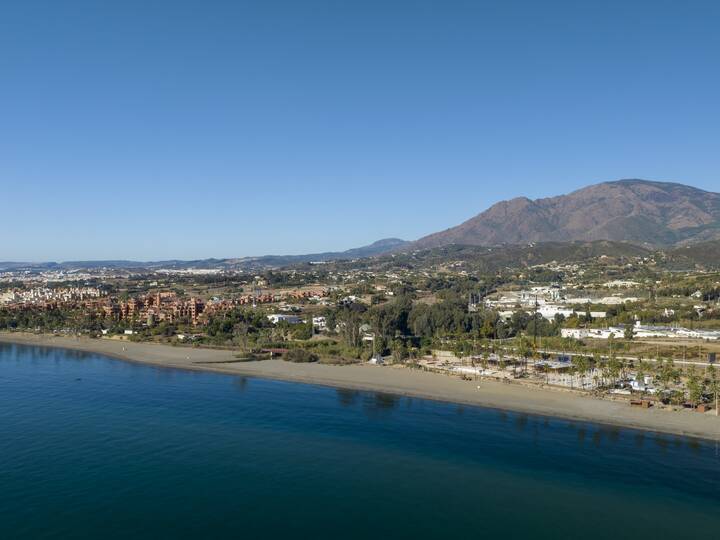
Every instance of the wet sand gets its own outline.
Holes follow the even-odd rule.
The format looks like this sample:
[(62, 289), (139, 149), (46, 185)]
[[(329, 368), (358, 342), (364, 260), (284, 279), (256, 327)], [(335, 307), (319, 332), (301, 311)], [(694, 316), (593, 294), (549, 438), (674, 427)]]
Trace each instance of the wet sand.
[(569, 419), (586, 421), (714, 440), (720, 440), (720, 417), (714, 416), (714, 412), (703, 414), (692, 411), (670, 411), (654, 408), (647, 410), (631, 407), (625, 402), (614, 402), (567, 391), (538, 388), (492, 381), (465, 381), (451, 376), (398, 367), (363, 365), (340, 366), (317, 364), (296, 364), (278, 360), (268, 360), (252, 362), (237, 362), (232, 351), (163, 345), (150, 343), (134, 343), (120, 340), (61, 337), (20, 333), (0, 333), (0, 342), (65, 348), (98, 353), (122, 360), (169, 368), (209, 371), (234, 375), (273, 379), (335, 387), (388, 393)]

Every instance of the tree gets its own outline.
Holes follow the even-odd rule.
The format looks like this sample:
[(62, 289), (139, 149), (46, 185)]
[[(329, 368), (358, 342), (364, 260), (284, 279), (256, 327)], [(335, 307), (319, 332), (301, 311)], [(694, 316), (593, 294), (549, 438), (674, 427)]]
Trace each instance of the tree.
[[(598, 352), (594, 352), (592, 362), (596, 370), (602, 366), (602, 358), (601, 356)], [(601, 380), (601, 381), (603, 385), (605, 384), (605, 380), (604, 376), (605, 374), (603, 369), (599, 369)], [(597, 378), (597, 374), (596, 372), (596, 376)]]
[(708, 387), (709, 391), (713, 394), (715, 403), (715, 413), (717, 417), (720, 414), (718, 410), (718, 405), (720, 390), (720, 383), (715, 366), (710, 365), (707, 372), (708, 376)]
[(394, 363), (400, 363), (404, 361), (408, 358), (408, 352), (407, 347), (405, 343), (402, 339), (395, 339), (392, 343), (392, 355)]
[(400, 297), (393, 301), (382, 305), (373, 306), (369, 312), (369, 320), (377, 336), (389, 340), (393, 339), (397, 334), (404, 335), (409, 333), (408, 321), (412, 306), (412, 300), (408, 297)]
[(622, 367), (621, 363), (616, 357), (615, 353), (611, 351), (610, 357), (607, 363), (606, 368), (609, 377), (612, 385), (616, 384), (620, 375)]
[(691, 367), (687, 382), (688, 396), (691, 403), (695, 409), (703, 397), (705, 389), (705, 381), (699, 376), (697, 371), (694, 366)]
[(493, 338), (495, 334), (496, 326), (496, 320), (490, 317), (490, 314), (484, 318), (483, 324), (480, 331), (481, 336), (485, 338)]
[(307, 340), (312, 338), (313, 333), (314, 329), (313, 324), (311, 318), (308, 322), (304, 323), (300, 323), (293, 326), (292, 331), (292, 335), (294, 339), (301, 340)]
[(233, 326), (233, 334), (234, 340), (242, 346), (243, 350), (246, 350), (248, 345), (248, 335), (250, 328), (249, 324), (245, 321), (241, 321)]
[(359, 347), (362, 342), (362, 333), (360, 329), (362, 324), (361, 313), (362, 307), (355, 308), (356, 304), (342, 309), (338, 312), (337, 321), (337, 327), (342, 338), (346, 345), (353, 347)]
[(680, 372), (676, 369), (672, 359), (662, 360), (664, 359), (659, 359), (656, 365), (656, 379), (660, 386), (663, 394), (667, 394), (670, 390), (672, 384), (678, 384), (680, 377)]
[(489, 353), (486, 347), (482, 352), (481, 361), (481, 365), (483, 369), (483, 370), (487, 370), (489, 365)]
[(518, 354), (522, 360), (523, 364), (523, 371), (526, 372), (527, 370), (527, 360), (531, 357), (533, 352), (532, 345), (527, 338), (524, 336), (519, 339), (518, 345)]
[(574, 370), (580, 378), (581, 382), (581, 385), (584, 389), (584, 380), (585, 376), (589, 369), (589, 363), (588, 359), (584, 356), (579, 356), (577, 355), (572, 357), (572, 362)]
[(635, 331), (633, 326), (629, 324), (625, 326), (624, 331), (624, 338), (627, 340), (633, 340), (635, 335)]

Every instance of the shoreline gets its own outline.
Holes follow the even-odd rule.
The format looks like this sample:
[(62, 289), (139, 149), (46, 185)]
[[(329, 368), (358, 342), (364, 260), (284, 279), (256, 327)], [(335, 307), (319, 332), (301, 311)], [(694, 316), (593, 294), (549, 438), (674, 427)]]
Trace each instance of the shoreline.
[(720, 417), (691, 411), (666, 411), (653, 408), (645, 410), (631, 407), (625, 403), (600, 399), (568, 391), (537, 388), (486, 380), (466, 381), (451, 376), (410, 369), (358, 364), (343, 366), (320, 364), (296, 364), (280, 360), (267, 360), (248, 362), (237, 362), (233, 355), (234, 351), (203, 348), (179, 347), (162, 344), (23, 333), (0, 333), (0, 343), (61, 348), (100, 354), (119, 360), (157, 367), (216, 373), (381, 393), (550, 417), (571, 421), (579, 421), (666, 434), (720, 441)]

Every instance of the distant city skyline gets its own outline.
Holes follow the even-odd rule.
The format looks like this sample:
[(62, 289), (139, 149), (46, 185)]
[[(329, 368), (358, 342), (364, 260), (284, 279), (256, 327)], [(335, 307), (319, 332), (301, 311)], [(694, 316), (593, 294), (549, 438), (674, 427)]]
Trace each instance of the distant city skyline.
[(719, 192), (720, 74), (716, 71), (720, 5), (714, 2), (520, 2), (417, 1), (342, 3), (325, 1), (205, 2), (187, 0), (106, 4), (71, 0), (61, 3), (11, 0), (0, 6), (0, 182), (5, 233), (0, 248), (0, 261), (45, 261), (123, 259), (144, 260), (219, 258), (347, 250), (390, 236), (413, 240), (460, 223), (501, 200), (519, 196), (538, 198), (564, 194), (593, 183), (629, 178), (677, 182)]

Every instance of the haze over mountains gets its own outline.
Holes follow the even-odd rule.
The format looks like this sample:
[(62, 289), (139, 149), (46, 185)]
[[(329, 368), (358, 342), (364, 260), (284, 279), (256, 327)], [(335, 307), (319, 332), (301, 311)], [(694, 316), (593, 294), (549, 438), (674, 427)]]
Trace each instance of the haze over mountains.
[(520, 246), (532, 243), (560, 243), (610, 241), (602, 249), (619, 249), (618, 242), (650, 249), (674, 249), (693, 246), (687, 255), (708, 260), (708, 254), (717, 254), (720, 243), (720, 195), (681, 184), (630, 179), (592, 185), (566, 195), (534, 200), (522, 197), (500, 202), (458, 226), (409, 242), (395, 238), (384, 239), (363, 247), (340, 252), (330, 252), (300, 255), (281, 255), (188, 261), (175, 260), (151, 262), (125, 261), (76, 261), (60, 263), (0, 263), (0, 270), (13, 270), (21, 268), (54, 268), (68, 270), (78, 268), (243, 268), (280, 267), (303, 263), (358, 259), (386, 254), (452, 246)]
[(424, 237), (409, 246), (414, 249), (423, 249), (453, 244), (491, 246), (537, 242), (561, 242), (607, 240), (657, 247), (666, 247), (720, 239), (720, 195), (681, 184), (640, 180), (622, 180), (592, 185), (566, 195), (535, 200), (522, 197), (500, 202), (474, 217), (455, 227)]
[(155, 270), (165, 268), (169, 269), (188, 268), (217, 268), (221, 267), (234, 268), (278, 267), (311, 262), (325, 262), (342, 259), (358, 259), (386, 253), (392, 250), (400, 248), (409, 243), (403, 240), (395, 238), (387, 238), (373, 243), (369, 245), (340, 252), (328, 252), (299, 255), (269, 255), (254, 257), (233, 258), (225, 259), (179, 260), (144, 261), (120, 260), (75, 261), (34, 263), (18, 262), (0, 262), (0, 271), (12, 271), (25, 269), (36, 270), (72, 270), (82, 268), (115, 268)]

